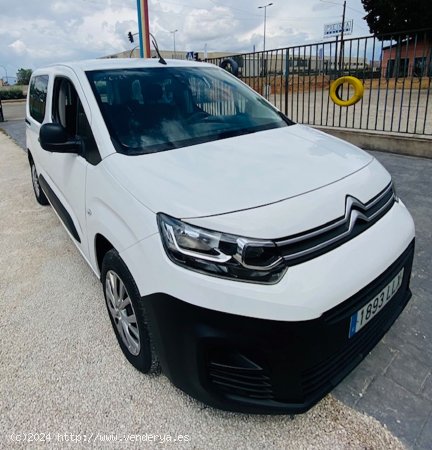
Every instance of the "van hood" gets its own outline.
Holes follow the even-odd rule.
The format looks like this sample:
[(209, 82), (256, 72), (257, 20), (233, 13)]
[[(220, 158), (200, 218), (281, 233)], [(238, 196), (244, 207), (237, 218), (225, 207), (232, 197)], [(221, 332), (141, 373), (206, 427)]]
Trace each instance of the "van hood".
[(300, 125), (291, 126), (250, 134), (167, 151), (136, 156), (131, 156), (115, 153), (104, 159), (104, 165), (114, 178), (137, 199), (155, 213), (162, 212), (178, 218), (195, 218), (216, 215), (253, 208), (277, 202), (315, 190), (340, 180), (360, 170), (374, 160), (369, 154), (348, 143), (316, 130)]

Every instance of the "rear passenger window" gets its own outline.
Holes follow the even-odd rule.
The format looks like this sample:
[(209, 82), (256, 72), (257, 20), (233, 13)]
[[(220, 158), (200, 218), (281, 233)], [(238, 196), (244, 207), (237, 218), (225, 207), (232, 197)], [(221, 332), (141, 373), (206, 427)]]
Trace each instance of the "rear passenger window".
[(42, 123), (44, 119), (45, 115), (48, 81), (49, 77), (46, 75), (42, 75), (33, 77), (30, 85), (29, 94), (29, 108), (31, 117), (37, 121), (37, 122)]

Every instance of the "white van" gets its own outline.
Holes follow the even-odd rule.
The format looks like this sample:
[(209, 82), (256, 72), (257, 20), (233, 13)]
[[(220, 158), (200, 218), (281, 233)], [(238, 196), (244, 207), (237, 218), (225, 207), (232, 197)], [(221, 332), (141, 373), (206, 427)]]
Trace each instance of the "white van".
[(348, 143), (292, 122), (254, 91), (227, 72), (211, 64), (169, 60), (165, 66), (154, 60), (107, 59), (61, 64), (34, 71), (30, 85), (26, 113), (28, 154), (36, 200), (43, 205), (50, 203), (80, 252), (102, 283), (109, 316), (122, 351), (134, 367), (147, 374), (161, 368), (177, 387), (209, 405), (227, 410), (257, 413), (297, 413), (307, 410), (335, 386), (374, 347), (402, 311), (411, 296), (409, 286), (414, 248), (414, 225), (411, 216), (395, 192), (390, 175), (374, 157)]

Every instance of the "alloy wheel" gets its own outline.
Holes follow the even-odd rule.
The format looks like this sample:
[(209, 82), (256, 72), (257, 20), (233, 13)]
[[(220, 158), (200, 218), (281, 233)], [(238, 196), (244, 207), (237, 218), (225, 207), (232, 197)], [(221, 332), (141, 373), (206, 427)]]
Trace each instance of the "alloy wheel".
[(109, 270), (106, 275), (105, 283), (107, 304), (109, 310), (123, 343), (131, 354), (135, 356), (139, 354), (140, 350), (140, 336), (135, 311), (125, 285), (117, 274), (113, 271)]

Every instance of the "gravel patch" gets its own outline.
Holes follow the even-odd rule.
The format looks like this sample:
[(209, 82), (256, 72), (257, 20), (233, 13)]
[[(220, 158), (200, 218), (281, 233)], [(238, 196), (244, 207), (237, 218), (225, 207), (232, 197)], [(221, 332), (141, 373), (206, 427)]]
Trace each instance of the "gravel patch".
[[(0, 448), (30, 447), (24, 440), (36, 433), (33, 438), (51, 437), (49, 444), (59, 448), (93, 447), (114, 448), (139, 448), (153, 446), (184, 448), (218, 448), (357, 449), (403, 449), (403, 445), (379, 422), (346, 406), (329, 395), (308, 413), (297, 417), (233, 414), (212, 409), (194, 400), (174, 387), (165, 376), (145, 376), (136, 371), (124, 358), (116, 342), (105, 307), (100, 283), (72, 243), (51, 208), (39, 206), (34, 199), (26, 157), (11, 139), (0, 133), (0, 409)], [(11, 440), (12, 433), (23, 441), (17, 444)], [(45, 447), (45, 443), (33, 442), (31, 447)]]

